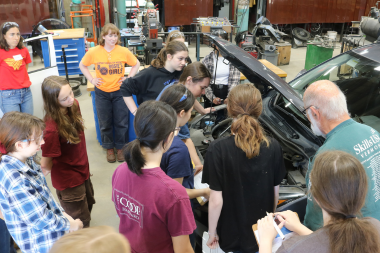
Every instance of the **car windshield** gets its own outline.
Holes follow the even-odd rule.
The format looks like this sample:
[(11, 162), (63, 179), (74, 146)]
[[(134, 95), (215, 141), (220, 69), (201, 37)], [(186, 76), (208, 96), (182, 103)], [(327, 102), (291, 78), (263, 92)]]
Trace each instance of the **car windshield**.
[(355, 53), (351, 51), (341, 55), (315, 68), (290, 82), (290, 85), (303, 97), (304, 92), (310, 84), (318, 80), (329, 80), (337, 84), (345, 95), (347, 100), (348, 109), (352, 118), (358, 122), (363, 123), (372, 127), (378, 131), (380, 130), (380, 63), (369, 59), (365, 57), (369, 50), (364, 50), (359, 54)]

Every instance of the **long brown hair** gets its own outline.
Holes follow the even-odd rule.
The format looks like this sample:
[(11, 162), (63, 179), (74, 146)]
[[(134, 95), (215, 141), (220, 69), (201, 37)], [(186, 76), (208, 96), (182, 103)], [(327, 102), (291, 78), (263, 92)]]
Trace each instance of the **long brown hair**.
[(15, 111), (5, 113), (0, 122), (0, 142), (5, 150), (4, 154), (15, 151), (15, 146), (16, 142), (24, 140), (28, 140), (28, 144), (32, 138), (37, 138), (42, 135), (45, 126), (44, 122), (40, 119), (32, 115)]
[(262, 100), (260, 91), (251, 83), (237, 85), (229, 92), (227, 108), (229, 116), (235, 119), (231, 126), (231, 130), (235, 135), (235, 145), (244, 151), (249, 159), (259, 155), (261, 143), (264, 142), (269, 146), (269, 142), (265, 135), (263, 130), (257, 118), (262, 114)]
[(73, 144), (78, 144), (80, 141), (79, 133), (84, 131), (83, 120), (79, 112), (78, 105), (74, 102), (73, 106), (67, 108), (67, 116), (61, 111), (61, 107), (58, 100), (58, 97), (61, 90), (62, 86), (66, 85), (70, 85), (66, 79), (62, 77), (56, 76), (50, 76), (45, 78), (42, 84), (42, 93), (44, 104), (45, 115), (44, 120), (46, 121), (52, 119), (57, 125), (60, 136), (64, 138), (68, 141)]
[(70, 252), (85, 253), (106, 253), (110, 252), (115, 253), (127, 253), (131, 252), (129, 244), (126, 238), (121, 234), (115, 231), (112, 227), (106, 226), (99, 226), (97, 227), (92, 227), (84, 229), (67, 234), (62, 237), (56, 242), (54, 244), (49, 252), (52, 253), (66, 253)]
[(211, 75), (209, 71), (205, 65), (203, 63), (199, 62), (195, 62), (186, 66), (183, 71), (179, 79), (179, 83), (184, 84), (186, 83), (187, 77), (191, 76), (192, 78), (192, 82), (195, 83), (203, 81), (204, 78), (211, 78)]
[[(5, 39), (4, 36), (10, 29), (15, 27), (19, 29), (20, 32), (20, 29), (17, 23), (13, 22), (6, 22), (1, 25), (0, 42), (0, 49), (4, 49), (5, 51), (9, 51), (10, 49), (10, 48)], [(23, 38), (20, 34), (20, 38), (19, 42), (16, 47), (19, 49), (21, 49), (25, 47), (23, 43)]]
[(361, 163), (354, 156), (342, 151), (328, 151), (317, 155), (312, 172), (311, 170), (310, 178), (312, 185), (310, 191), (312, 195), (318, 203), (320, 207), (326, 211), (331, 217), (329, 224), (325, 227), (328, 231), (331, 253), (343, 253), (380, 252), (379, 234), (367, 219), (351, 218), (359, 215), (361, 208), (364, 206), (368, 188), (367, 175)]
[(99, 37), (99, 45), (103, 46), (105, 45), (105, 41), (104, 41), (103, 37), (109, 34), (110, 31), (111, 33), (112, 34), (117, 34), (118, 36), (118, 40), (116, 44), (114, 45), (119, 45), (121, 42), (121, 37), (119, 29), (114, 24), (110, 23), (109, 23), (105, 25), (104, 26), (101, 31), (101, 33)]
[(173, 55), (172, 56), (178, 52), (184, 51), (188, 52), (188, 49), (184, 43), (179, 41), (171, 41), (165, 46), (167, 47), (162, 48), (157, 56), (157, 58), (152, 60), (151, 65), (152, 66), (156, 68), (163, 68), (167, 59), (167, 54)]

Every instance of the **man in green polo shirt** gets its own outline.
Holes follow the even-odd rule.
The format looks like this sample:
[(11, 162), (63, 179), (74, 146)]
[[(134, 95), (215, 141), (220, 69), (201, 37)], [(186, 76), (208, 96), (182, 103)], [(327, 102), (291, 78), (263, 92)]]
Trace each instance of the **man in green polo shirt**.
[[(372, 217), (380, 220), (380, 134), (375, 130), (367, 125), (361, 124), (351, 119), (347, 109), (346, 98), (339, 88), (333, 82), (326, 80), (321, 80), (312, 84), (306, 89), (303, 99), (307, 116), (311, 123), (311, 128), (316, 135), (325, 136), (326, 140), (317, 152), (316, 155), (328, 150), (339, 150), (347, 152), (355, 156), (362, 164), (365, 169), (368, 176), (368, 191), (365, 204), (361, 211), (363, 217)], [(307, 227), (314, 231), (322, 227), (323, 225), (322, 211), (311, 195), (308, 195), (306, 213), (304, 223)], [(314, 164), (315, 156), (310, 159), (308, 171), (306, 175), (306, 183), (309, 190), (312, 185), (312, 180), (309, 176)]]

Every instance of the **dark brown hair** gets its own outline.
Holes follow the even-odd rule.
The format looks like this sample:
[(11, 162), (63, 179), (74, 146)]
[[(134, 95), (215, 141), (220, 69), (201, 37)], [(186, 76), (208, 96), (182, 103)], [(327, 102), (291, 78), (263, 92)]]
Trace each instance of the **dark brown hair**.
[(364, 206), (368, 188), (367, 175), (361, 163), (352, 155), (342, 151), (328, 151), (317, 155), (313, 168), (310, 174), (310, 178), (312, 186), (310, 192), (321, 208), (325, 210), (331, 217), (329, 224), (324, 227), (328, 232), (330, 243), (330, 253), (350, 253), (373, 252), (380, 252), (379, 235), (374, 226), (367, 219), (351, 218), (346, 218), (359, 215), (361, 208)]
[(32, 115), (15, 111), (5, 113), (0, 122), (0, 142), (6, 150), (5, 154), (15, 151), (15, 146), (16, 142), (24, 140), (28, 140), (28, 144), (32, 138), (37, 138), (42, 135), (45, 126), (44, 122), (40, 119)]
[(104, 41), (103, 37), (109, 34), (110, 31), (111, 33), (112, 34), (117, 34), (118, 36), (118, 40), (116, 44), (117, 45), (119, 45), (121, 42), (121, 38), (119, 29), (113, 24), (111, 23), (105, 24), (101, 31), (101, 33), (99, 37), (99, 45), (103, 46), (105, 45), (105, 41)]
[[(20, 32), (20, 30), (19, 26), (15, 23), (16, 24), (5, 25), (10, 22), (6, 22), (1, 25), (0, 43), (0, 49), (4, 49), (5, 51), (9, 51), (10, 49), (10, 48), (5, 39), (4, 36), (10, 29), (15, 27), (19, 29)], [(20, 39), (18, 44), (16, 47), (19, 49), (21, 49), (25, 47), (23, 43), (23, 38), (20, 34)], [(14, 23), (13, 21), (12, 23)]]
[(263, 130), (258, 120), (258, 119), (262, 112), (262, 100), (260, 91), (251, 83), (241, 84), (234, 87), (230, 92), (228, 96), (228, 101), (227, 108), (229, 116), (236, 119), (232, 124), (231, 130), (235, 135), (235, 145), (244, 151), (249, 159), (259, 155), (261, 143), (264, 142), (269, 146), (269, 142), (265, 135)]
[(146, 147), (154, 151), (162, 141), (163, 148), (171, 132), (175, 130), (177, 119), (176, 113), (172, 107), (166, 103), (159, 101), (151, 100), (145, 102), (140, 105), (136, 113), (134, 121), (134, 128), (136, 135), (136, 139), (133, 141), (125, 145), (123, 149), (123, 153), (129, 169), (134, 173), (138, 175), (142, 175), (142, 169), (146, 163), (146, 159), (142, 153), (141, 148)]
[(62, 86), (66, 85), (70, 85), (66, 79), (62, 77), (56, 76), (50, 76), (45, 78), (42, 84), (42, 95), (43, 97), (45, 114), (44, 119), (46, 121), (52, 119), (57, 125), (60, 136), (64, 138), (72, 144), (76, 144), (80, 143), (79, 133), (84, 131), (83, 119), (79, 112), (79, 108), (75, 101), (73, 106), (67, 108), (67, 116), (61, 111), (61, 107), (58, 100), (58, 97), (61, 90)]
[(181, 112), (183, 109), (186, 113), (187, 112), (194, 106), (195, 98), (191, 91), (188, 90), (184, 85), (180, 84), (175, 84), (165, 90), (161, 96), (159, 100), (168, 104), (173, 107), (177, 114)]
[(183, 71), (179, 79), (179, 83), (184, 84), (189, 76), (193, 77), (192, 78), (192, 82), (195, 83), (203, 81), (204, 78), (210, 78), (211, 80), (211, 75), (209, 71), (205, 65), (203, 63), (199, 62), (195, 62), (186, 66)]
[(152, 60), (151, 65), (152, 66), (156, 68), (163, 68), (167, 59), (167, 55), (169, 54), (173, 56), (178, 52), (184, 51), (188, 52), (188, 49), (184, 43), (179, 41), (172, 41), (168, 43), (167, 43), (166, 47), (164, 47), (162, 48), (157, 56), (157, 58)]
[(125, 236), (115, 231), (112, 227), (106, 226), (98, 226), (79, 230), (65, 235), (56, 242), (54, 244), (49, 252), (50, 253), (67, 253), (71, 252), (80, 253), (106, 253), (110, 252), (115, 253), (130, 253), (130, 246)]

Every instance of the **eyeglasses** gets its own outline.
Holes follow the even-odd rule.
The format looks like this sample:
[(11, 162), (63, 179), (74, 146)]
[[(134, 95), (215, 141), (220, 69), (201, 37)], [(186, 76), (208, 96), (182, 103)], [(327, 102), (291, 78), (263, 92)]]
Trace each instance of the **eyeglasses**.
[(170, 37), (170, 38), (174, 37), (172, 38), (181, 37), (185, 38), (184, 34), (181, 32), (176, 32), (178, 33), (173, 33)]
[(309, 106), (302, 111), (302, 115), (303, 113), (306, 117), (307, 115), (307, 110), (311, 108), (312, 107), (316, 107), (314, 108), (318, 109), (318, 107), (311, 105)]
[(179, 134), (180, 128), (181, 127), (176, 127), (174, 131), (174, 136), (177, 136)]
[(3, 28), (9, 26), (15, 26), (19, 27), (19, 25), (17, 23), (13, 22), (8, 22), (4, 23), (4, 24)]
[(43, 132), (40, 137), (32, 139), (25, 139), (21, 141), (23, 142), (27, 142), (36, 141), (37, 144), (41, 142), (43, 139)]
[(179, 101), (180, 102), (181, 102), (187, 99), (187, 94), (188, 90), (187, 87), (185, 92)]

